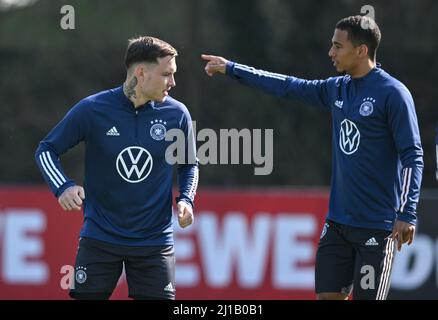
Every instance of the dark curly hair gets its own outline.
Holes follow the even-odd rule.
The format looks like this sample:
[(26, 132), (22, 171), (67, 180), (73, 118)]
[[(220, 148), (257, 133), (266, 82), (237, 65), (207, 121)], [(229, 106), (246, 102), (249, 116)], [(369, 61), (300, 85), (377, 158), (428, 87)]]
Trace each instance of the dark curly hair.
[(381, 38), (381, 34), (380, 30), (378, 26), (374, 20), (367, 16), (355, 15), (357, 16), (351, 16), (344, 18), (337, 22), (336, 27), (337, 29), (344, 30), (348, 32), (348, 39), (352, 42), (355, 47), (364, 44), (368, 47), (368, 54), (371, 59), (375, 61), (377, 49), (379, 45)]

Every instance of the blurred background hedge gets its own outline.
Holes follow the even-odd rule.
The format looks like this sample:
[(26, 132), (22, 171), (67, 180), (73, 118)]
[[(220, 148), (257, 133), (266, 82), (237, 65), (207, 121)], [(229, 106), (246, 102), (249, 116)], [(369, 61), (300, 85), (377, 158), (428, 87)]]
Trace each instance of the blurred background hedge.
[[(4, 6), (0, 10), (0, 184), (39, 184), (44, 183), (35, 164), (33, 155), (38, 143), (76, 102), (93, 93), (120, 85), (124, 80), (123, 56), (128, 39), (137, 35), (149, 35), (158, 37), (172, 44), (179, 52), (176, 80), (177, 85), (170, 94), (186, 104), (197, 123), (197, 129), (208, 128), (274, 128), (274, 170), (270, 176), (254, 176), (252, 165), (205, 165), (201, 167), (201, 186), (326, 186), (330, 185), (331, 149), (331, 123), (330, 114), (311, 107), (280, 99), (243, 86), (225, 77), (209, 78), (204, 72), (204, 63), (200, 58), (200, 53), (210, 53), (259, 68), (309, 79), (325, 78), (334, 75), (334, 70), (327, 55), (335, 23), (344, 16), (359, 14), (362, 6), (368, 4), (375, 8), (376, 19), (382, 31), (382, 40), (377, 59), (384, 69), (407, 85), (415, 100), (425, 155), (424, 187), (435, 187), (434, 173), (435, 163), (434, 127), (438, 119), (438, 94), (436, 77), (438, 73), (438, 2), (433, 0), (362, 1), (349, 0), (325, 1), (256, 0), (252, 1), (210, 0), (162, 0), (158, 1), (86, 0), (65, 1), (39, 0), (22, 7)], [(63, 156), (63, 164), (67, 174), (81, 183), (83, 171), (83, 145)], [(65, 4), (74, 5), (76, 20), (76, 30), (62, 30), (60, 26), (60, 8)]]

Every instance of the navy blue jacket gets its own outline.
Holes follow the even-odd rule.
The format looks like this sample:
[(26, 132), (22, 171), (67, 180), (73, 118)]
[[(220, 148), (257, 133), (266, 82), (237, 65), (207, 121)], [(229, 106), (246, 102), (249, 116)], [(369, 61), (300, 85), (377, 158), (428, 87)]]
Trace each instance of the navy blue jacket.
[[(64, 173), (59, 160), (60, 156), (82, 141), (85, 141), (85, 175), (84, 182), (85, 200), (83, 205), (84, 221), (80, 236), (93, 238), (115, 244), (136, 246), (173, 244), (172, 207), (172, 189), (173, 167), (165, 160), (165, 151), (172, 142), (165, 139), (166, 132), (171, 129), (181, 129), (186, 137), (186, 152), (196, 153), (195, 143), (192, 132), (192, 122), (189, 112), (183, 104), (168, 96), (164, 103), (150, 102), (135, 109), (133, 103), (124, 95), (122, 86), (92, 95), (78, 102), (45, 138), (41, 141), (35, 155), (37, 164), (54, 195), (58, 197), (67, 188), (76, 184)], [(179, 198), (193, 206), (194, 198), (198, 182), (198, 167), (195, 153), (190, 158), (195, 159), (194, 163), (178, 164)]]
[[(227, 74), (247, 85), (259, 88), (269, 93), (313, 105), (331, 112), (333, 132), (332, 137), (333, 160), (330, 203), (327, 218), (339, 223), (358, 227), (391, 230), (396, 218), (412, 224), (416, 223), (416, 209), (419, 198), (423, 166), (423, 153), (414, 104), (411, 94), (403, 84), (378, 67), (374, 68), (364, 77), (355, 79), (348, 76), (334, 77), (323, 80), (308, 80), (259, 70), (240, 64), (229, 62), (226, 69)], [(313, 127), (309, 122), (309, 130)]]

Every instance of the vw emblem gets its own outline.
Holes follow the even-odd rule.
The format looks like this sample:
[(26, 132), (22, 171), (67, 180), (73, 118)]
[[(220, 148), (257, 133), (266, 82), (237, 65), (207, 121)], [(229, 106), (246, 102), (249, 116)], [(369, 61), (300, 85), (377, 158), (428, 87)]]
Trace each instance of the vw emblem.
[(341, 122), (341, 126), (339, 136), (339, 144), (341, 149), (346, 155), (350, 155), (356, 152), (359, 146), (360, 142), (360, 133), (355, 123), (347, 119), (345, 119)]
[(122, 178), (126, 181), (130, 183), (137, 183), (142, 181), (147, 178), (151, 171), (153, 166), (153, 160), (151, 154), (145, 149), (141, 147), (137, 146), (132, 146), (126, 148), (120, 152), (118, 156), (116, 161), (116, 165), (117, 171)]

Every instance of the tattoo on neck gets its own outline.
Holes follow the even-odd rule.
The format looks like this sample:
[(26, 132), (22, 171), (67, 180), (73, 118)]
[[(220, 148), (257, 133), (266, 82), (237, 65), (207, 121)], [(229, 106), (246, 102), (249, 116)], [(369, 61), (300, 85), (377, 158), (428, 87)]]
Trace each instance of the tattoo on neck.
[(129, 82), (130, 83), (125, 82), (123, 86), (123, 90), (126, 96), (130, 99), (134, 99), (138, 98), (136, 96), (135, 88), (138, 82), (138, 81), (135, 75)]

